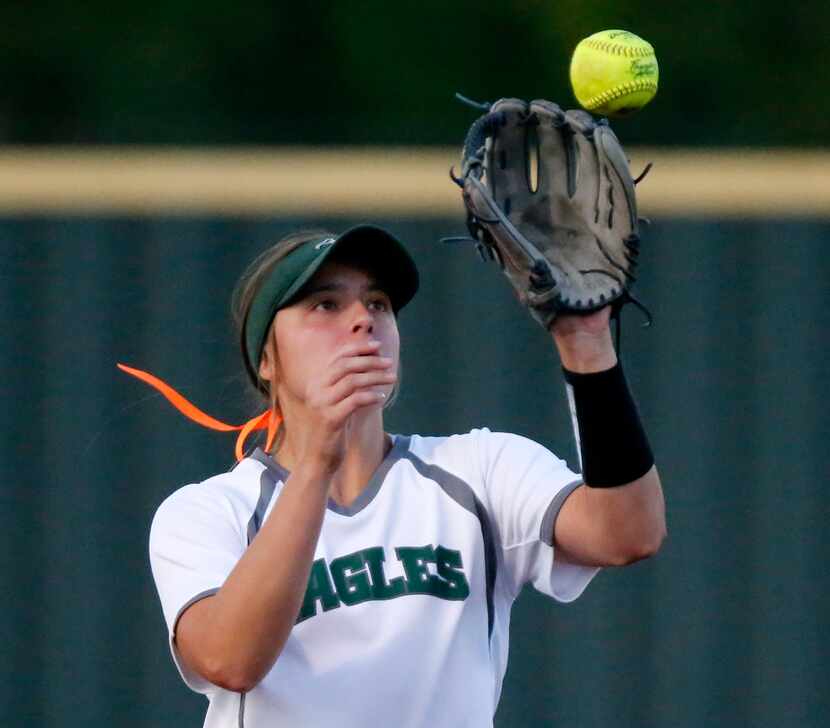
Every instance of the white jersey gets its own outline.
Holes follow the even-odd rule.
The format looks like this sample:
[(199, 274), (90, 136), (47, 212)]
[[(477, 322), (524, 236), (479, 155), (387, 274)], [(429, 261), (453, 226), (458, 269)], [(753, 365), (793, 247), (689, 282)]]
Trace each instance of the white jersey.
[(507, 663), (510, 608), (525, 583), (565, 603), (578, 597), (598, 569), (554, 562), (552, 542), (553, 521), (566, 497), (583, 481), (543, 446), (523, 437), (481, 429), (449, 437), (394, 436), (394, 445), (361, 495), (347, 508), (330, 501), (325, 515), (304, 600), (298, 619), (275, 665), (255, 688), (243, 695), (214, 686), (186, 668), (173, 643), (177, 618), (190, 604), (218, 591), (270, 512), (289, 473), (259, 449), (227, 473), (179, 489), (162, 504), (154, 518), (150, 539), (151, 564), (169, 630), (172, 655), (187, 685), (210, 699), (205, 728), (358, 727), (395, 725), (402, 728), (491, 727)]

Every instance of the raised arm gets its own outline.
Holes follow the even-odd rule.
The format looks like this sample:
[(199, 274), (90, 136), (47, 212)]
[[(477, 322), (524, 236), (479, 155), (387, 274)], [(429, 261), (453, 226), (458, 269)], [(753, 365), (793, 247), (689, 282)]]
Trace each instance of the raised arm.
[(610, 307), (588, 315), (563, 315), (558, 318), (550, 329), (569, 383), (571, 406), (580, 447), (585, 483), (566, 499), (555, 522), (553, 537), (557, 559), (592, 566), (621, 566), (648, 557), (657, 552), (666, 534), (665, 505), (659, 476), (635, 406), (631, 398), (614, 349), (609, 326)]
[(292, 421), (292, 439), (297, 456), (293, 469), (262, 528), (217, 593), (188, 606), (177, 622), (175, 644), (187, 666), (212, 683), (231, 691), (246, 692), (257, 684), (277, 660), (289, 636), (303, 601), (333, 479), (345, 455), (347, 423), (356, 411), (368, 407), (379, 407), (384, 399), (378, 388), (393, 381), (389, 360), (379, 356), (379, 342), (347, 344), (325, 370), (327, 380), (310, 382), (304, 421)]

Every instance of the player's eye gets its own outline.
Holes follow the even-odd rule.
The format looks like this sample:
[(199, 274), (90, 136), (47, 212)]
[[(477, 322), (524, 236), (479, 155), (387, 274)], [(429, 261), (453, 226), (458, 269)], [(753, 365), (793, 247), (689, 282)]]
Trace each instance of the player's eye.
[(313, 306), (313, 310), (326, 311), (333, 311), (337, 309), (337, 304), (335, 300), (331, 299), (323, 299), (317, 301)]
[(368, 302), (368, 308), (371, 310), (381, 312), (385, 312), (391, 309), (390, 303), (387, 297), (383, 296), (372, 297)]

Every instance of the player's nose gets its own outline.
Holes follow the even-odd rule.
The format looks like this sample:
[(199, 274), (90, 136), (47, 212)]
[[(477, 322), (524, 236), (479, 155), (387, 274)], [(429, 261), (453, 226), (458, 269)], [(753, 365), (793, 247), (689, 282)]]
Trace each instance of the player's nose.
[(354, 309), (354, 316), (351, 322), (351, 330), (353, 334), (363, 333), (372, 334), (374, 329), (374, 319), (370, 310), (361, 302), (355, 302)]

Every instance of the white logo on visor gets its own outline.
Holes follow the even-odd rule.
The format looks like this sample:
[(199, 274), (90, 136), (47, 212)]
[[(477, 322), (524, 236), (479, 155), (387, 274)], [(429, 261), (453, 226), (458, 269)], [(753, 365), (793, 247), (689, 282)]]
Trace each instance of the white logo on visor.
[(318, 243), (314, 246), (316, 250), (326, 247), (330, 246), (335, 243), (335, 238), (327, 238)]

